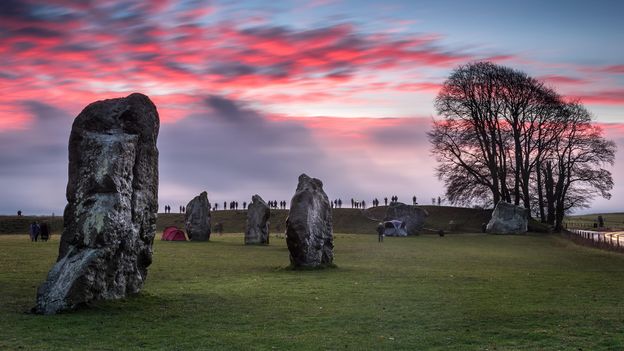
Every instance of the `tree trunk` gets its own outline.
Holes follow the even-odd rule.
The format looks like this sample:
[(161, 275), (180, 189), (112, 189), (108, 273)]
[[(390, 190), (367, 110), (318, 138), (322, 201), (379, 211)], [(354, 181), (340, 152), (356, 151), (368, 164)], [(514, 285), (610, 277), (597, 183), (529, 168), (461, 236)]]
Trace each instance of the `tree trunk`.
[(544, 203), (544, 199), (542, 179), (542, 174), (541, 176), (542, 170), (541, 161), (538, 161), (536, 165), (536, 177), (538, 197), (538, 201), (540, 220), (543, 223), (547, 222), (546, 221), (546, 215), (544, 209), (545, 205)]
[(555, 210), (554, 181), (552, 171), (552, 164), (549, 160), (546, 164), (545, 180), (545, 184), (547, 205), (547, 223), (553, 225), (555, 224)]

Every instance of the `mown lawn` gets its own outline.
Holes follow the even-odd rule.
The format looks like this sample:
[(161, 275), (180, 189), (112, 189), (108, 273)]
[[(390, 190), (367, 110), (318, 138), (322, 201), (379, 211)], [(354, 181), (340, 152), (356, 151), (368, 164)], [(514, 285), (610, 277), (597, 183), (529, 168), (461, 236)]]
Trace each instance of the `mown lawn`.
[(616, 350), (624, 349), (624, 255), (577, 246), (555, 236), (493, 236), (477, 234), (389, 238), (381, 245), (373, 235), (337, 235), (335, 240), (337, 268), (320, 271), (287, 271), (288, 255), (284, 239), (273, 238), (269, 247), (247, 247), (242, 245), (242, 235), (213, 236), (213, 241), (206, 243), (156, 242), (154, 262), (143, 293), (122, 301), (100, 303), (88, 309), (54, 316), (37, 316), (23, 313), (34, 304), (36, 287), (41, 283), (55, 259), (58, 242), (30, 243), (25, 236), (0, 236), (0, 349), (17, 350), (321, 350)]

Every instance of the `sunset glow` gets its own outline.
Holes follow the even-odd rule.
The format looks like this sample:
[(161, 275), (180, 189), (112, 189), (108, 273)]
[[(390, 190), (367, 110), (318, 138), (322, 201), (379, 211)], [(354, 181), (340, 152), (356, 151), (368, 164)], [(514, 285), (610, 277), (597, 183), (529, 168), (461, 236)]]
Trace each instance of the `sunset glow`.
[[(522, 35), (533, 39), (532, 43), (515, 39), (521, 21), (496, 2), (484, 1), (462, 12), (462, 5), (444, 1), (434, 4), (406, 1), (375, 2), (371, 1), (257, 1), (105, 1), (87, 2), (67, 0), (35, 1), (8, 0), (0, 3), (0, 181), (1, 213), (14, 213), (18, 208), (29, 213), (60, 213), (65, 203), (64, 190), (67, 179), (67, 141), (73, 118), (90, 102), (142, 92), (150, 97), (158, 107), (162, 124), (159, 145), (161, 156), (161, 204), (181, 205), (205, 189), (211, 201), (248, 200), (255, 192), (270, 200), (289, 200), (301, 172), (323, 179), (330, 197), (370, 199), (396, 193), (405, 198), (415, 195), (426, 201), (443, 194), (443, 188), (435, 177), (426, 134), (434, 115), (433, 100), (450, 71), (459, 64), (479, 60), (489, 60), (525, 71), (557, 89), (569, 99), (580, 99), (604, 126), (608, 137), (624, 146), (624, 50), (621, 43), (623, 5), (610, 3), (610, 9), (587, 9), (586, 5), (567, 2), (558, 14), (563, 23), (547, 24), (552, 7), (529, 1), (536, 24)], [(616, 210), (624, 197), (624, 170), (620, 152), (613, 172), (616, 185), (612, 200), (596, 202), (596, 210)], [(487, 24), (475, 15), (474, 24), (463, 24), (451, 8), (465, 15), (488, 12), (499, 20)], [(585, 19), (585, 26), (572, 22)]]

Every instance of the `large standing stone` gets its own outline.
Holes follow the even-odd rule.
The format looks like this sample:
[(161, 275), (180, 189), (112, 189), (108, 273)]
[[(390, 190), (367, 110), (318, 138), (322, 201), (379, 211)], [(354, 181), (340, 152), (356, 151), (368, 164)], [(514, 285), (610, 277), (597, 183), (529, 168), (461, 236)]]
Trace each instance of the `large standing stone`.
[(211, 230), (210, 219), (211, 221), (210, 208), (211, 206), (208, 200), (207, 193), (204, 191), (189, 202), (186, 207), (185, 218), (185, 225), (188, 237), (193, 241), (206, 241), (210, 239)]
[(51, 314), (71, 309), (94, 300), (123, 298), (129, 294), (138, 293), (144, 284), (147, 274), (147, 267), (152, 263), (152, 244), (154, 239), (158, 204), (158, 151), (156, 145), (159, 126), (159, 118), (156, 108), (147, 96), (140, 94), (133, 94), (128, 97), (95, 102), (87, 106), (74, 120), (69, 141), (69, 174), (66, 195), (68, 203), (64, 213), (64, 230), (62, 234), (57, 261), (48, 274), (47, 279), (38, 289), (37, 304), (33, 309), (34, 313)]
[(408, 235), (418, 235), (421, 230), (423, 229), (425, 220), (428, 215), (427, 211), (420, 208), (419, 207), (398, 202), (393, 202), (387, 207), (386, 214), (384, 221), (388, 221), (397, 220), (405, 223), (405, 227), (404, 228)]
[(527, 232), (528, 228), (528, 210), (522, 206), (518, 206), (502, 201), (500, 201), (496, 206), (492, 214), (492, 216), (486, 227), (486, 231), (489, 233), (506, 234), (519, 234)]
[(251, 202), (248, 207), (247, 216), (247, 228), (245, 234), (245, 245), (254, 244), (262, 244), (269, 245), (269, 232), (268, 221), (270, 217), (270, 211), (269, 207), (263, 199), (258, 195), (254, 195)]
[(299, 176), (296, 192), (291, 201), (289, 216), (286, 221), (287, 228), (286, 233), (291, 264), (295, 267), (319, 267), (331, 265), (333, 261), (333, 236), (331, 207), (327, 196), (323, 190), (323, 185), (321, 181), (315, 178), (311, 178), (303, 174)]

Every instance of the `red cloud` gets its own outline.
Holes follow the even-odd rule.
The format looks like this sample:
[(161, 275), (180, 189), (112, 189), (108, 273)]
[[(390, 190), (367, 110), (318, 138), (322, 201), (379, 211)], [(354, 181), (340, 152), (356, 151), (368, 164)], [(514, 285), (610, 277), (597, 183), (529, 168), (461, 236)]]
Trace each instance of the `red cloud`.
[(602, 70), (603, 72), (619, 74), (624, 74), (624, 64), (622, 65), (615, 65), (604, 67)]
[(538, 77), (538, 79), (555, 85), (580, 85), (589, 83), (590, 82), (579, 78), (575, 78), (567, 76), (559, 75), (546, 75)]
[[(173, 1), (161, 0), (120, 9), (110, 2), (87, 4), (59, 0), (46, 2), (45, 6), (32, 2), (25, 3), (24, 8), (8, 17), (0, 12), (0, 30), (4, 35), (0, 50), (0, 84), (6, 88), (0, 96), (0, 106), (10, 106), (0, 110), (1, 130), (25, 120), (24, 114), (16, 113), (15, 101), (34, 96), (74, 113), (91, 101), (141, 91), (157, 99), (165, 122), (178, 120), (196, 108), (201, 96), (219, 94), (255, 100), (263, 104), (296, 103), (365, 103), (357, 94), (438, 93), (440, 82), (408, 78), (421, 75), (404, 73), (449, 68), (456, 64), (480, 58), (462, 51), (454, 51), (442, 46), (440, 36), (434, 33), (411, 34), (363, 33), (356, 25), (344, 24), (306, 30), (272, 26), (257, 26), (255, 16), (237, 16), (236, 22), (229, 20), (206, 22), (209, 16), (222, 15), (217, 8), (194, 1), (180, 6)], [(589, 103), (621, 104), (621, 92), (609, 91), (604, 93), (579, 96)], [(558, 84), (578, 84), (573, 78), (553, 75), (545, 79)], [(496, 55), (487, 58), (505, 62), (514, 56)], [(604, 68), (608, 72), (619, 73), (623, 70), (621, 65)]]
[(624, 89), (620, 89), (616, 90), (609, 90), (590, 93), (582, 94), (576, 94), (565, 96), (571, 100), (580, 100), (582, 103), (596, 105), (624, 105)]

